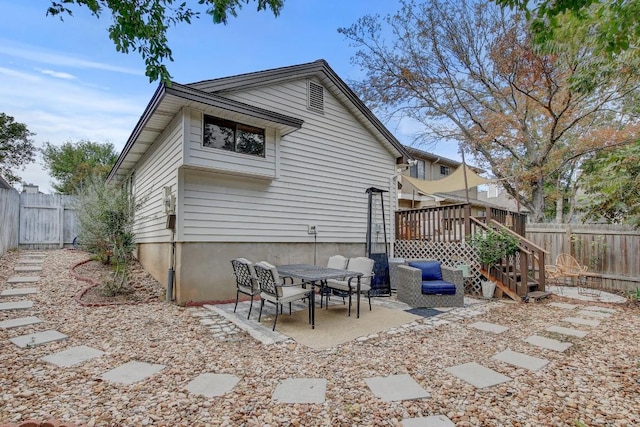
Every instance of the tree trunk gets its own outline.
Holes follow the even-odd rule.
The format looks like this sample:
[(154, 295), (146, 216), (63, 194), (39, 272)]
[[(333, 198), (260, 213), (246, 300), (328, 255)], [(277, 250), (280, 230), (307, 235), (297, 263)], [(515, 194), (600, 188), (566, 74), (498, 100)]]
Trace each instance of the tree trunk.
[(556, 200), (556, 215), (555, 222), (559, 224), (563, 224), (563, 211), (564, 199), (561, 194), (561, 196)]

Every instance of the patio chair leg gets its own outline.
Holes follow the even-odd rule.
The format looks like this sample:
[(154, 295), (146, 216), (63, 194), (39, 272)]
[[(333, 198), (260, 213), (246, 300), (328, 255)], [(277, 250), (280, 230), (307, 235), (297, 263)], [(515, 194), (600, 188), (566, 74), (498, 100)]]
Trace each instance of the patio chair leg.
[[(276, 311), (275, 315), (274, 322), (273, 326), (272, 331), (275, 331), (275, 327), (277, 322), (278, 315), (278, 311), (277, 306), (276, 304)], [(282, 305), (281, 306), (282, 308)]]
[(289, 312), (290, 316), (292, 312), (292, 304), (293, 303), (289, 302), (289, 308), (290, 314)]
[(234, 311), (233, 312), (235, 313), (237, 308), (239, 297), (239, 291), (237, 291), (236, 296), (236, 300), (234, 308)]
[(368, 296), (369, 304), (370, 312), (372, 309), (371, 302), (371, 298), (369, 293)]
[[(253, 302), (253, 296), (251, 296), (250, 305), (250, 307), (247, 319), (251, 319), (250, 318)], [(236, 302), (236, 307), (237, 305), (237, 300)], [(234, 311), (235, 313), (235, 308)]]
[(264, 305), (264, 299), (261, 299), (261, 302), (258, 321), (259, 323), (261, 319), (262, 310)]
[(351, 291), (349, 294), (349, 301), (348, 312), (348, 316), (350, 316), (351, 312), (351, 300), (352, 302)]

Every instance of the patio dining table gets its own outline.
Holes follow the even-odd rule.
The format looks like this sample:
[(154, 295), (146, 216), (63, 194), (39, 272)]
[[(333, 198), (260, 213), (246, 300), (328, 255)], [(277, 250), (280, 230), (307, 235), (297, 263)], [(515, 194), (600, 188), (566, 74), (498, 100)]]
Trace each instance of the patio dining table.
[[(288, 277), (300, 279), (306, 284), (314, 286), (321, 286), (322, 282), (326, 280), (332, 279), (357, 277), (357, 316), (359, 319), (360, 311), (360, 300), (361, 278), (363, 274), (359, 272), (340, 269), (329, 268), (325, 267), (307, 264), (291, 264), (277, 266), (278, 274), (283, 277)], [(315, 292), (311, 292), (311, 299), (310, 304), (312, 329), (315, 329)]]

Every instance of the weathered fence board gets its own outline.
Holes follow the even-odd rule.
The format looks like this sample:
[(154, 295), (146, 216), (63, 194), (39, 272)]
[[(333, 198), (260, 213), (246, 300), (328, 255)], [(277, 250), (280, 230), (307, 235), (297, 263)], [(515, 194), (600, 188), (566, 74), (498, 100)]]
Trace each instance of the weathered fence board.
[(72, 244), (74, 238), (77, 234), (77, 228), (75, 214), (71, 206), (74, 196), (60, 195), (53, 195), (26, 193), (21, 193), (20, 198), (19, 243), (21, 249), (42, 249), (60, 247)]
[(556, 257), (559, 253), (566, 253), (572, 255), (582, 264), (588, 266), (588, 271), (602, 275), (604, 287), (609, 289), (630, 290), (640, 288), (640, 231), (631, 227), (619, 225), (591, 224), (537, 224), (529, 223), (527, 227), (526, 237), (533, 242), (547, 250), (550, 254), (547, 264), (553, 264)]
[(9, 250), (18, 248), (19, 207), (20, 197), (18, 192), (14, 189), (0, 189), (0, 256)]

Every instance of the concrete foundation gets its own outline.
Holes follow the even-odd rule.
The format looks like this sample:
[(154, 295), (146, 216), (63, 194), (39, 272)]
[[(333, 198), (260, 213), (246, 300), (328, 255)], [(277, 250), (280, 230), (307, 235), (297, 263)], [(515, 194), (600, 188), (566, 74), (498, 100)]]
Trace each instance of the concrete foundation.
[[(365, 246), (364, 242), (359, 244), (337, 243), (298, 243), (176, 243), (175, 286), (175, 301), (180, 305), (235, 299), (236, 293), (235, 279), (230, 261), (235, 258), (243, 257), (255, 262), (266, 261), (276, 265), (305, 263), (321, 265), (326, 265), (328, 258), (333, 255), (340, 254), (346, 257), (364, 256)], [(138, 259), (147, 271), (162, 284), (166, 286), (171, 250), (170, 243), (140, 243), (138, 247)]]

